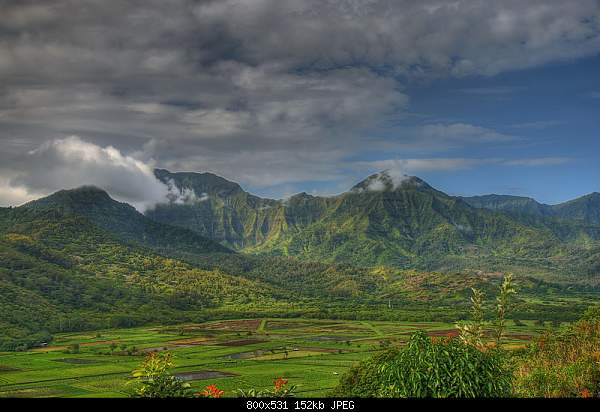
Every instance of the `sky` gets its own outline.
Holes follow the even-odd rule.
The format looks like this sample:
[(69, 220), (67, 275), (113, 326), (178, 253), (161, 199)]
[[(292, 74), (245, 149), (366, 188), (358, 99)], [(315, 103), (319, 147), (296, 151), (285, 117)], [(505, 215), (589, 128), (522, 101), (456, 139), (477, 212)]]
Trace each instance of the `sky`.
[(303, 191), (319, 196), (343, 192), (368, 175), (383, 170), (421, 177), (433, 186), (452, 195), (505, 194), (529, 196), (546, 203), (562, 202), (600, 189), (600, 0), (549, 1), (347, 0), (50, 0), (44, 1), (0, 0), (0, 206), (16, 205), (67, 188), (93, 184), (142, 210), (166, 199), (170, 190), (152, 176), (155, 166), (175, 171), (210, 171), (237, 182), (252, 193), (278, 199)]

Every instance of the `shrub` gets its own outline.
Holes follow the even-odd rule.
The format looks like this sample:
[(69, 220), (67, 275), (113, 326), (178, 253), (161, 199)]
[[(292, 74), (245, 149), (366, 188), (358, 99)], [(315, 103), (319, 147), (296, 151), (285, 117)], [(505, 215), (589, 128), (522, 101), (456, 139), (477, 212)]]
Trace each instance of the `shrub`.
[(538, 338), (529, 348), (528, 352), (520, 360), (516, 375), (517, 379), (516, 394), (522, 397), (600, 397), (600, 320), (586, 320), (594, 318), (587, 312), (585, 318), (561, 333), (547, 333)]
[(502, 397), (511, 395), (512, 385), (512, 374), (507, 365), (506, 355), (499, 350), (482, 351), (457, 339), (433, 340), (421, 331), (412, 336), (407, 346), (401, 349), (393, 349), (355, 367), (342, 377), (340, 384), (334, 391), (334, 396), (379, 397), (418, 398), (427, 397)]
[(472, 289), (472, 322), (457, 324), (461, 336), (456, 339), (433, 340), (422, 331), (415, 333), (411, 338), (407, 346), (401, 349), (391, 349), (354, 367), (342, 377), (340, 383), (333, 393), (334, 396), (419, 398), (424, 397), (504, 397), (511, 396), (514, 376), (509, 364), (509, 357), (501, 348), (501, 342), (506, 326), (506, 314), (509, 308), (510, 296), (515, 293), (512, 282), (512, 274), (507, 274), (503, 280), (496, 302), (496, 319), (493, 324), (494, 349), (487, 349), (484, 343), (485, 329), (483, 305), (484, 301), (484, 293), (476, 289)]
[(398, 348), (392, 348), (369, 359), (365, 360), (358, 364), (353, 366), (349, 371), (341, 376), (339, 383), (331, 394), (334, 397), (375, 397), (379, 396), (381, 385), (382, 387), (380, 366), (385, 363), (390, 362), (394, 357), (398, 355)]
[(133, 372), (134, 382), (136, 387), (131, 397), (166, 398), (187, 397), (191, 397), (192, 395), (189, 389), (190, 385), (169, 373), (167, 370), (173, 366), (172, 357), (170, 353), (152, 353), (146, 357), (140, 368)]

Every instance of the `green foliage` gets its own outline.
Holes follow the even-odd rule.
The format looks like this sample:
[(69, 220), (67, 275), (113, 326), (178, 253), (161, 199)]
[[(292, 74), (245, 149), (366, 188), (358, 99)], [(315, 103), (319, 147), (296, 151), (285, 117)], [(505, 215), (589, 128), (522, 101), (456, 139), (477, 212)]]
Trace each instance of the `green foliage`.
[(427, 397), (499, 397), (510, 396), (512, 389), (512, 374), (509, 368), (505, 354), (499, 350), (481, 351), (456, 339), (440, 340), (433, 340), (422, 332), (417, 332), (411, 338), (407, 346), (400, 349), (395, 349), (357, 366), (344, 376), (333, 394), (341, 396), (418, 398)]
[[(484, 346), (483, 337), (484, 339), (484, 312), (483, 308), (484, 302), (484, 293), (478, 289), (472, 288), (473, 297), (471, 297), (472, 309), (472, 319), (471, 323), (467, 323), (457, 324), (460, 334), (460, 338), (463, 343), (482, 349)], [(513, 275), (510, 273), (504, 277), (499, 289), (499, 292), (496, 298), (496, 317), (494, 321), (494, 328), (495, 346), (499, 349), (506, 326), (506, 314), (509, 309), (510, 296), (516, 293), (513, 283)]]
[(581, 320), (585, 321), (596, 322), (600, 322), (600, 305), (593, 305), (588, 308), (584, 313), (581, 318)]
[(522, 354), (518, 362), (516, 394), (522, 397), (600, 397), (600, 320), (587, 317), (563, 331), (544, 334), (531, 345), (527, 353)]
[(513, 283), (513, 276), (510, 272), (504, 278), (498, 295), (496, 299), (496, 310), (495, 333), (496, 346), (500, 347), (502, 337), (506, 327), (505, 315), (509, 309), (509, 300), (511, 295), (516, 293)]
[(391, 363), (380, 366), (385, 384), (380, 395), (396, 397), (495, 397), (510, 396), (512, 387), (512, 375), (506, 366), (505, 354), (498, 351), (490, 351), (484, 352), (456, 340), (434, 342), (423, 333), (418, 333), (413, 336), (405, 350), (400, 351), (399, 355)]
[(132, 376), (135, 380), (132, 383), (135, 387), (132, 397), (156, 398), (171, 398), (192, 397), (192, 393), (189, 389), (190, 385), (170, 374), (169, 370), (173, 365), (172, 357), (170, 353), (165, 352), (163, 353), (153, 353), (147, 356), (140, 368), (134, 371)]
[(178, 252), (206, 253), (211, 252), (229, 253), (228, 249), (186, 228), (177, 228), (156, 222), (147, 218), (130, 205), (113, 200), (105, 191), (95, 187), (83, 187), (71, 190), (63, 190), (41, 199), (26, 204), (22, 207), (36, 212), (53, 211), (59, 211), (65, 214), (84, 217), (90, 222), (114, 234), (121, 240), (150, 248), (161, 253)]
[(473, 295), (471, 298), (472, 308), (472, 322), (468, 323), (458, 324), (456, 325), (460, 332), (460, 338), (463, 343), (479, 348), (483, 348), (484, 328), (484, 313), (483, 309), (484, 297), (484, 293), (476, 288), (471, 288)]
[[(52, 333), (135, 326), (153, 323), (170, 324), (214, 318), (251, 317), (261, 316), (430, 321), (435, 320), (453, 321), (464, 316), (468, 309), (463, 300), (470, 288), (477, 288), (495, 297), (497, 280), (472, 273), (452, 272), (445, 273), (398, 269), (387, 266), (367, 268), (344, 263), (319, 263), (288, 257), (246, 256), (208, 247), (198, 235), (153, 222), (130, 207), (110, 199), (106, 193), (93, 188), (61, 192), (19, 208), (0, 209), (0, 350), (24, 350), (52, 340)], [(546, 319), (573, 320), (586, 303), (572, 299), (568, 308), (561, 304), (517, 302), (518, 316), (538, 314)], [(520, 289), (533, 297), (551, 293), (581, 297), (580, 289), (520, 276)], [(294, 219), (297, 228), (314, 220), (324, 205), (307, 195), (295, 197), (286, 205), (286, 218), (307, 208), (309, 216)], [(365, 230), (362, 224), (374, 223), (379, 217), (345, 225), (346, 218), (359, 212), (362, 205), (344, 201), (341, 208), (344, 218), (336, 222), (348, 229), (349, 246), (363, 235), (353, 236), (353, 230)], [(442, 195), (425, 186), (424, 190), (408, 189), (392, 194), (411, 204)], [(388, 256), (386, 249), (371, 250), (369, 240), (360, 247), (360, 255), (377, 254)], [(440, 209), (458, 207), (456, 201), (442, 196)], [(343, 237), (336, 237), (336, 253), (344, 251)], [(259, 201), (240, 192), (249, 206)], [(226, 189), (236, 193), (237, 188), (224, 185), (215, 195)], [(380, 226), (376, 231), (368, 230), (369, 235), (385, 230)], [(314, 241), (325, 240), (315, 233)], [(272, 238), (274, 245), (284, 238)], [(385, 197), (385, 202), (397, 200)]]
[(258, 303), (276, 301), (278, 294), (271, 286), (227, 274), (219, 270), (203, 270), (186, 263), (155, 254), (148, 250), (125, 243), (104, 230), (90, 223), (87, 219), (58, 211), (41, 211), (17, 208), (0, 210), (0, 316), (0, 349), (13, 350), (23, 345), (27, 348), (52, 339), (48, 332), (74, 331), (107, 327), (129, 327), (151, 322), (171, 323), (200, 318), (198, 312), (227, 303)]
[[(207, 194), (209, 200), (193, 204), (165, 204), (147, 212), (147, 216), (159, 222), (187, 228), (234, 249), (252, 253), (299, 257), (310, 261), (349, 263), (358, 266), (382, 265), (423, 270), (460, 271), (474, 266), (486, 270), (509, 270), (524, 274), (533, 270), (561, 278), (566, 274), (585, 282), (597, 284), (593, 277), (600, 269), (600, 234), (597, 195), (565, 205), (558, 214), (546, 213), (545, 207), (530, 199), (497, 197), (476, 199), (455, 198), (436, 190), (418, 178), (410, 178), (399, 187), (388, 186), (383, 190), (369, 190), (369, 183), (378, 176), (371, 176), (347, 192), (335, 197), (317, 197), (303, 193), (293, 196), (285, 202), (259, 198), (246, 192), (237, 184), (209, 173), (171, 173), (165, 170), (156, 170), (159, 179), (178, 188)], [(350, 283), (343, 283), (335, 292), (352, 295), (354, 289)]]
[(336, 397), (363, 398), (372, 398), (380, 396), (381, 391), (383, 384), (382, 379), (381, 366), (390, 362), (397, 356), (399, 352), (397, 348), (392, 348), (377, 354), (372, 357), (352, 366), (347, 372), (342, 375), (338, 384), (332, 391), (331, 396)]
[(416, 397), (492, 397), (509, 396), (512, 392), (512, 372), (508, 366), (507, 354), (500, 349), (500, 345), (505, 326), (505, 316), (509, 306), (510, 295), (515, 293), (512, 274), (508, 274), (503, 279), (497, 299), (495, 329), (496, 349), (486, 350), (484, 343), (484, 292), (472, 287), (472, 323), (457, 324), (461, 334), (459, 339), (433, 340), (421, 331), (414, 334), (405, 348), (389, 352), (379, 359), (368, 361), (354, 368), (343, 378), (336, 392), (344, 396)]

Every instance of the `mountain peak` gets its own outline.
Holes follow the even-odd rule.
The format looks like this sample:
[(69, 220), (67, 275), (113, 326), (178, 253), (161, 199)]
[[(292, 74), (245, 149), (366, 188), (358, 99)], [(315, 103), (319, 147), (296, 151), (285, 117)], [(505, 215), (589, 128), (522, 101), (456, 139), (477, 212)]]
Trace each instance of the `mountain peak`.
[(97, 186), (91, 185), (85, 185), (76, 188), (70, 189), (62, 190), (56, 193), (62, 193), (69, 196), (73, 197), (84, 196), (92, 196), (100, 198), (108, 199), (112, 199), (108, 193), (108, 192), (101, 188)]
[[(46, 197), (26, 203), (23, 207), (30, 208), (49, 208), (60, 207), (66, 209), (77, 209), (89, 206), (98, 207), (98, 205), (113, 204), (121, 204), (111, 198), (109, 194), (104, 190), (96, 186), (87, 185), (71, 189), (67, 189), (58, 191)], [(129, 205), (123, 204), (129, 207)]]
[(416, 176), (411, 176), (391, 170), (385, 170), (369, 176), (365, 179), (352, 187), (350, 191), (356, 193), (360, 193), (366, 191), (372, 191), (376, 192), (381, 191), (393, 191), (402, 189), (417, 188), (427, 188), (431, 187), (424, 181)]
[(230, 253), (230, 250), (188, 229), (174, 227), (154, 221), (141, 214), (131, 205), (112, 199), (106, 191), (94, 186), (84, 186), (74, 189), (62, 190), (44, 198), (27, 203), (20, 207), (38, 212), (52, 211), (57, 210), (82, 217), (99, 227), (110, 232), (123, 240), (161, 251), (173, 249), (177, 253), (202, 253), (211, 252)]
[(165, 169), (155, 169), (154, 172), (156, 177), (165, 184), (170, 187), (174, 186), (180, 190), (193, 190), (199, 197), (201, 193), (221, 197), (225, 197), (245, 192), (239, 184), (228, 180), (218, 175), (208, 172), (171, 172)]

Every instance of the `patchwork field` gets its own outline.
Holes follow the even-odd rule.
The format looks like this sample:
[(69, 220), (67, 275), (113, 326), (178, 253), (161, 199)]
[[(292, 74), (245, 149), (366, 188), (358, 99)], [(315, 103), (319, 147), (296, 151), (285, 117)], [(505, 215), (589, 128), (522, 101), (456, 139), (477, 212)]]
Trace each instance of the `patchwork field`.
[[(149, 352), (167, 350), (173, 354), (175, 363), (174, 373), (191, 384), (194, 389), (201, 390), (207, 385), (214, 384), (226, 391), (225, 396), (234, 396), (235, 389), (264, 388), (270, 387), (274, 378), (283, 377), (298, 388), (297, 396), (308, 397), (325, 396), (337, 383), (340, 377), (351, 365), (391, 344), (403, 344), (415, 330), (423, 329), (432, 336), (455, 336), (454, 324), (437, 323), (343, 321), (297, 319), (253, 319), (208, 322), (200, 324), (187, 324), (174, 326), (103, 330), (94, 332), (58, 334), (48, 346), (25, 352), (0, 353), (0, 397), (126, 397), (132, 388), (128, 384), (131, 373)], [(507, 346), (513, 348), (523, 347), (534, 336), (544, 331), (544, 327), (529, 321), (522, 321), (522, 326), (509, 325)]]

